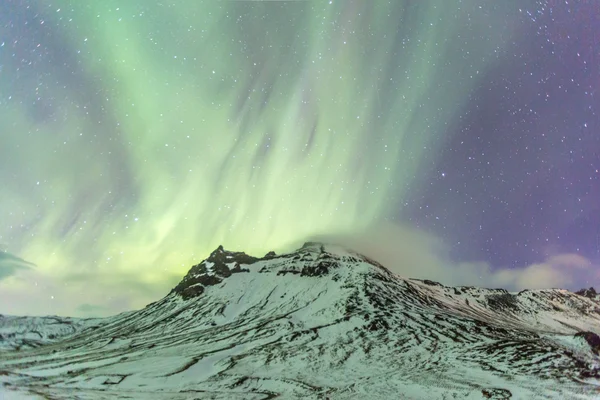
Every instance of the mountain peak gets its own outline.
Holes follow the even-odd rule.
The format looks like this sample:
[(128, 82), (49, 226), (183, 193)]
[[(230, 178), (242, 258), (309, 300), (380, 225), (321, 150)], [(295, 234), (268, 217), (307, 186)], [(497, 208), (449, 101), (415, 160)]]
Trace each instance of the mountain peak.
[(211, 256), (215, 254), (217, 254), (225, 252), (223, 245), (219, 245), (211, 254)]
[(205, 260), (198, 264), (193, 266), (183, 279), (172, 291), (179, 294), (185, 299), (191, 298), (201, 295), (207, 286), (212, 286), (220, 283), (224, 279), (235, 273), (249, 272), (248, 268), (242, 268), (241, 265), (250, 265), (262, 259), (250, 256), (243, 252), (233, 252), (225, 250), (221, 244)]
[(249, 266), (260, 261), (275, 261), (271, 263), (266, 263), (256, 271), (262, 273), (276, 271), (278, 275), (284, 275), (289, 273), (304, 276), (320, 276), (327, 275), (331, 269), (337, 265), (336, 258), (353, 256), (369, 263), (370, 261), (339, 248), (318, 242), (309, 241), (304, 243), (302, 247), (288, 254), (278, 255), (272, 250), (262, 257), (254, 257), (242, 252), (227, 251), (221, 244), (211, 253), (207, 259), (192, 267), (182, 280), (172, 291), (178, 294), (185, 300), (202, 295), (207, 287), (216, 285), (236, 273), (245, 273), (250, 272)]
[[(230, 263), (247, 264), (251, 264), (261, 259), (261, 258), (254, 257), (249, 255), (244, 252), (239, 252), (226, 250), (221, 244), (209, 255), (209, 257), (202, 262), (224, 263), (228, 264)], [(270, 251), (264, 258), (273, 257), (275, 253)]]
[(591, 299), (595, 299), (596, 298), (598, 294), (594, 288), (592, 287), (591, 287), (587, 289), (584, 288), (574, 293), (581, 296), (587, 297)]

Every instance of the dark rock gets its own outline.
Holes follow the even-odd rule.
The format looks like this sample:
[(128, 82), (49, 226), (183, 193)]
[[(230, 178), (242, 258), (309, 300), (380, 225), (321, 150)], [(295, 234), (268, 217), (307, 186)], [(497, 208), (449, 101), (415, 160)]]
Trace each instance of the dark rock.
[(215, 275), (202, 274), (202, 275), (192, 276), (188, 279), (181, 282), (177, 287), (183, 286), (186, 288), (198, 284), (205, 286), (211, 286), (219, 284), (223, 280)]
[(583, 332), (579, 332), (574, 335), (576, 337), (580, 337), (584, 338), (589, 345), (591, 349), (594, 354), (599, 355), (600, 353), (600, 337), (595, 333), (587, 331)]
[(252, 264), (262, 259), (250, 256), (243, 252), (235, 252), (225, 251), (221, 245), (216, 250), (212, 252), (206, 261), (209, 261), (215, 263), (224, 263), (237, 262), (240, 264)]
[(487, 296), (487, 300), (488, 304), (492, 309), (497, 310), (513, 310), (517, 311), (519, 309), (517, 300), (515, 296), (508, 293), (502, 293), (504, 294), (493, 295)]
[[(220, 262), (216, 262), (212, 267), (212, 270), (215, 274), (224, 278), (226, 278), (232, 275), (232, 270), (224, 263)], [(236, 263), (238, 267), (240, 265)]]
[(582, 289), (576, 292), (575, 293), (575, 294), (593, 299), (595, 299), (598, 293), (597, 293), (593, 287), (588, 288), (590, 289)]
[(325, 275), (329, 273), (329, 269), (337, 266), (336, 262), (323, 260), (316, 264), (308, 265), (303, 267), (301, 272), (301, 276), (309, 276), (313, 277)]
[(389, 326), (388, 322), (384, 319), (380, 318), (376, 318), (372, 320), (371, 320), (369, 324), (367, 324), (366, 329), (371, 332), (377, 331), (380, 330), (388, 330)]
[(300, 274), (301, 272), (302, 271), (294, 270), (281, 270), (277, 272), (277, 276), (280, 276), (288, 274)]
[(596, 378), (600, 375), (599, 371), (595, 369), (587, 369), (589, 370), (584, 370), (580, 372), (580, 377), (585, 379)]
[(483, 396), (487, 399), (500, 400), (506, 400), (511, 398), (512, 394), (509, 390), (505, 389), (495, 388), (491, 388), (487, 389), (483, 389), (482, 392)]
[(251, 271), (247, 268), (243, 268), (239, 265), (241, 264), (236, 263), (234, 267), (230, 270), (231, 272), (232, 273), (249, 272)]
[(199, 285), (197, 286), (187, 287), (183, 288), (180, 292), (178, 292), (184, 300), (188, 300), (188, 299), (196, 297), (200, 295), (204, 292), (204, 287)]
[(192, 266), (192, 267), (188, 273), (188, 275), (192, 274), (196, 275), (201, 274), (205, 274), (208, 272), (206, 266), (205, 262), (204, 261), (199, 264)]
[(231, 252), (224, 250), (223, 246), (219, 246), (210, 255), (206, 260), (192, 267), (183, 279), (172, 291), (181, 295), (184, 299), (188, 299), (199, 296), (203, 293), (206, 286), (212, 286), (218, 284), (235, 273), (249, 272), (249, 269), (240, 266), (254, 263), (262, 259), (250, 256), (242, 252)]

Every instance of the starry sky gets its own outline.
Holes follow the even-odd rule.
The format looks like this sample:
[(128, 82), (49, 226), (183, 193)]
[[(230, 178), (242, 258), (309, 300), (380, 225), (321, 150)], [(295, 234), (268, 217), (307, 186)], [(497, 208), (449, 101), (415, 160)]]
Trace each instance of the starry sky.
[(539, 285), (568, 287), (600, 284), (600, 6), (597, 1), (532, 0), (314, 1), (128, 1), (8, 0), (0, 4), (0, 312), (20, 314), (104, 315), (143, 306), (167, 293), (195, 261), (200, 261), (219, 245), (256, 255), (290, 249), (308, 238), (335, 238), (380, 259), (395, 272), (455, 284), (503, 285), (514, 289)]

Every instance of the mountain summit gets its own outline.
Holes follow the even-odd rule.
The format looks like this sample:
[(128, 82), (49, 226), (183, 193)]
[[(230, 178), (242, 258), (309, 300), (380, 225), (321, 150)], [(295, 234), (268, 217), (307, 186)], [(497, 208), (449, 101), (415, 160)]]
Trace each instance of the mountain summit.
[(579, 295), (587, 297), (592, 299), (596, 299), (597, 300), (599, 296), (595, 289), (592, 287), (588, 288), (590, 289), (582, 289), (576, 292), (575, 293)]
[(84, 391), (89, 398), (208, 398), (243, 399), (292, 398), (397, 398), (420, 399), (466, 398), (479, 399), (540, 398), (596, 398), (599, 394), (600, 302), (593, 298), (558, 289), (509, 292), (505, 290), (470, 287), (447, 287), (436, 282), (402, 278), (364, 256), (336, 246), (309, 242), (292, 253), (277, 255), (271, 252), (261, 258), (217, 248), (207, 259), (192, 267), (183, 279), (166, 297), (140, 310), (81, 324), (76, 333), (40, 347), (0, 353), (0, 380), (9, 388), (35, 391), (51, 398), (62, 398), (76, 391)]

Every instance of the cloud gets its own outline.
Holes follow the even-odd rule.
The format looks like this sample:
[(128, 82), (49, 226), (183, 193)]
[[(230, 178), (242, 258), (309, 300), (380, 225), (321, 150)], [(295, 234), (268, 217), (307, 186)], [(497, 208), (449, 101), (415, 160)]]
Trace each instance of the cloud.
[(559, 254), (551, 256), (541, 262), (519, 268), (510, 268), (491, 265), (487, 262), (481, 261), (458, 263), (450, 260), (448, 248), (441, 239), (411, 227), (383, 223), (372, 226), (365, 230), (346, 234), (318, 236), (310, 239), (314, 240), (340, 244), (376, 260), (398, 275), (408, 278), (429, 279), (451, 286), (475, 286), (497, 288), (504, 288), (508, 290), (555, 288), (562, 288), (573, 290), (600, 284), (600, 266), (595, 265), (589, 260), (577, 254)]
[(101, 317), (110, 315), (114, 314), (114, 310), (110, 307), (105, 305), (84, 303), (77, 307), (75, 311), (76, 311), (76, 315), (83, 317)]
[(0, 313), (11, 315), (56, 315), (74, 317), (101, 317), (113, 315), (125, 311), (139, 309), (165, 296), (183, 276), (163, 272), (162, 279), (150, 279), (142, 274), (136, 274), (125, 271), (96, 270), (77, 274), (64, 274), (50, 273), (40, 268), (28, 268), (19, 273), (0, 281)]
[(14, 275), (17, 271), (30, 268), (35, 266), (35, 265), (20, 258), (9, 253), (4, 251), (0, 251), (0, 280), (8, 277)]
[(586, 287), (596, 285), (600, 282), (600, 274), (597, 267), (593, 265), (591, 261), (577, 254), (559, 254), (548, 258), (543, 262), (530, 265), (522, 269), (501, 269), (493, 275), (496, 281), (505, 285), (520, 288), (536, 288), (559, 287), (577, 290), (585, 286)]

